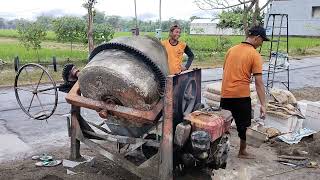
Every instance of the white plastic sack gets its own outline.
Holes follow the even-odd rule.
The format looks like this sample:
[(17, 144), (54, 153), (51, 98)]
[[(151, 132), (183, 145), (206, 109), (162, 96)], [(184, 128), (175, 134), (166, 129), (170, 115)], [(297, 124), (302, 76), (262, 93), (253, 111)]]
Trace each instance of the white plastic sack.
[(221, 98), (221, 96), (213, 93), (208, 92), (204, 92), (203, 95), (206, 99), (215, 101), (220, 102)]
[(219, 108), (220, 106), (220, 102), (207, 99), (205, 100), (206, 102), (209, 107)]

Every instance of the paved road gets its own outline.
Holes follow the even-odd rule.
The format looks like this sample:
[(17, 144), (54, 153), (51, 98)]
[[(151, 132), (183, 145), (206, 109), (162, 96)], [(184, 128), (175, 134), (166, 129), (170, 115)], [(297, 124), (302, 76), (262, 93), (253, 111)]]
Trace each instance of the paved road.
[[(308, 86), (320, 87), (320, 57), (314, 57), (312, 58), (306, 58), (302, 60), (296, 60), (290, 61), (290, 85), (291, 89), (296, 89)], [(217, 68), (215, 69), (207, 69), (202, 71), (202, 81), (206, 81), (202, 84), (203, 87), (209, 83), (213, 83), (210, 80), (218, 81), (222, 79), (222, 68)], [(287, 76), (285, 72), (280, 72), (275, 75), (275, 81), (285, 81)], [(266, 82), (267, 76), (267, 71), (263, 71), (263, 76), (264, 82)], [(273, 84), (275, 87), (284, 88), (283, 84), (278, 83)], [(268, 68), (267, 64), (264, 64), (264, 70), (267, 70)]]
[[(69, 141), (67, 134), (66, 116), (69, 113), (70, 107), (65, 101), (65, 93), (59, 92), (59, 103), (54, 115), (47, 120), (49, 121), (38, 121), (28, 118), (20, 109), (18, 105), (12, 88), (2, 88), (0, 91), (0, 162), (23, 157), (37, 153), (44, 153), (48, 148), (65, 146), (68, 145)], [(297, 69), (291, 71), (291, 86), (293, 89), (300, 88), (307, 86), (311, 86), (320, 87), (320, 58), (309, 58), (298, 61), (291, 61), (291, 69)], [(202, 71), (202, 80), (205, 81), (201, 86), (205, 87), (209, 80), (221, 80), (222, 71), (221, 67), (216, 69), (207, 69)], [(98, 119), (96, 112), (85, 110), (83, 113), (85, 117), (90, 117), (90, 119)], [(25, 91), (25, 95), (22, 96), (22, 101), (30, 102), (31, 94)], [(283, 79), (285, 74), (283, 73), (276, 74), (276, 79)], [(44, 98), (44, 104), (50, 102), (50, 97), (49, 95)], [(37, 102), (35, 99), (35, 105)], [(282, 86), (278, 84), (277, 86)]]
[[(67, 116), (69, 115), (70, 105), (65, 102), (65, 93), (59, 92), (58, 106), (53, 116), (52, 116), (46, 121), (40, 121), (29, 118), (19, 107), (14, 94), (13, 88), (0, 89), (0, 162), (32, 155), (36, 153), (43, 153), (48, 149), (68, 145), (69, 141), (67, 130)], [(40, 97), (41, 105), (53, 103), (52, 96)], [(33, 95), (27, 92), (23, 92), (21, 97), (23, 102), (30, 102), (32, 96)], [(88, 110), (83, 112), (85, 117), (97, 117), (96, 113)], [(36, 98), (32, 105), (40, 107), (40, 106)], [(53, 105), (43, 107), (50, 109)]]

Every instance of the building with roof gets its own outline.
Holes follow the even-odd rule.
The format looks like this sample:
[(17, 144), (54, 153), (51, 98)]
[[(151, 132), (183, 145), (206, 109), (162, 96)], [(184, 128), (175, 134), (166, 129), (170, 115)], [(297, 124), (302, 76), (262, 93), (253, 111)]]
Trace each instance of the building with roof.
[[(265, 17), (265, 22), (267, 22), (267, 18), (269, 14), (288, 14), (288, 35), (295, 36), (320, 36), (320, 0), (273, 0), (270, 4)], [(275, 26), (280, 26), (280, 18), (275, 18)], [(269, 22), (267, 29), (270, 34), (270, 30), (271, 32), (272, 18)], [(286, 21), (283, 22), (286, 24)]]
[(219, 19), (194, 19), (190, 24), (190, 34), (194, 34), (194, 35), (198, 34), (203, 35), (243, 35), (242, 31), (240, 30), (229, 28), (218, 28), (217, 25), (219, 23)]

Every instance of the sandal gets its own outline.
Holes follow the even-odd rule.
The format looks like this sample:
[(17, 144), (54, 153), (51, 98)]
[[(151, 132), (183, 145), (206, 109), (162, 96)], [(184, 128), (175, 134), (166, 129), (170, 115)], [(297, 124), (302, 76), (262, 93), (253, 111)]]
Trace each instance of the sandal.
[(32, 156), (32, 160), (36, 160), (47, 161), (51, 160), (54, 158), (52, 156), (45, 154), (41, 154), (43, 155), (38, 155)]
[(58, 165), (62, 163), (62, 160), (50, 160), (48, 161), (40, 161), (35, 163), (35, 166), (40, 167), (53, 167)]

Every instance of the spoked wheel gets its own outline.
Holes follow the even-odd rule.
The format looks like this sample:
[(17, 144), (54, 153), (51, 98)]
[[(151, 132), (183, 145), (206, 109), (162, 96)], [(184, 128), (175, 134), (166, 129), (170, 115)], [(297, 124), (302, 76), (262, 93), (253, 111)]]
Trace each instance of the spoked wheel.
[(181, 110), (185, 116), (190, 113), (191, 113), (195, 106), (196, 98), (197, 89), (195, 80), (189, 80), (185, 85), (182, 92), (183, 92), (181, 100), (182, 100), (181, 106)]
[(55, 81), (44, 67), (38, 64), (32, 63), (24, 65), (20, 68), (16, 75), (15, 80), (14, 88), (17, 101), (21, 109), (30, 117), (37, 120), (45, 120), (49, 118), (54, 112), (57, 106), (58, 98), (58, 93)]

